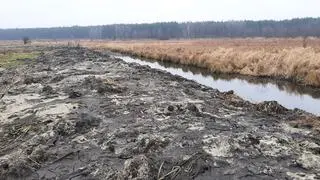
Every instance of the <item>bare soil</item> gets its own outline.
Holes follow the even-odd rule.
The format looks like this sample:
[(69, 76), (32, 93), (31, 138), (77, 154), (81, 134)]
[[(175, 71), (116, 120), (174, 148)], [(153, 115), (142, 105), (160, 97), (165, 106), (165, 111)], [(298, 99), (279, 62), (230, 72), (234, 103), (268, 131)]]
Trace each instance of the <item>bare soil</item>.
[(0, 179), (147, 179), (291, 179), (320, 179), (320, 141), (319, 118), (298, 109), (290, 110), (284, 108), (276, 102), (265, 102), (258, 104), (253, 104), (238, 97), (232, 92), (221, 92), (171, 74), (135, 64), (128, 64), (119, 59), (83, 48), (57, 47), (51, 48), (34, 49), (42, 52), (38, 58), (32, 61), (25, 59), (25, 64), (14, 68), (0, 69)]

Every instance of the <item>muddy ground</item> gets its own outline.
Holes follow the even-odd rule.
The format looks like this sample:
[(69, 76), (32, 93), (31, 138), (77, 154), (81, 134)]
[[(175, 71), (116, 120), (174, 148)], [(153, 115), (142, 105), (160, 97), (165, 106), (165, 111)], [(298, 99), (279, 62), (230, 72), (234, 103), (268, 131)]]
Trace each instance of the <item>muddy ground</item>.
[(134, 64), (129, 64), (108, 55), (82, 48), (57, 47), (34, 49), (42, 52), (36, 60), (23, 59), (25, 65), (8, 69), (0, 69), (0, 179), (150, 179), (295, 179), (320, 179), (320, 128), (319, 118), (297, 109), (287, 110), (275, 102), (268, 102), (253, 104), (242, 99), (230, 92), (221, 92), (167, 73)]

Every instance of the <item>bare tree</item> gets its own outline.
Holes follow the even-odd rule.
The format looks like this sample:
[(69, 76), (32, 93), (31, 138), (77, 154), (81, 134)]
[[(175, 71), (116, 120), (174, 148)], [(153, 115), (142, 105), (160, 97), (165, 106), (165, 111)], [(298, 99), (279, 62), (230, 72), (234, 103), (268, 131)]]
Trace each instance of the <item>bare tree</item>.
[(308, 37), (306, 36), (303, 37), (303, 43), (302, 41), (303, 48), (306, 48), (307, 46), (307, 41)]
[(27, 45), (25, 44), (31, 43), (31, 41), (29, 37), (23, 37), (23, 39), (22, 39), (24, 44)]

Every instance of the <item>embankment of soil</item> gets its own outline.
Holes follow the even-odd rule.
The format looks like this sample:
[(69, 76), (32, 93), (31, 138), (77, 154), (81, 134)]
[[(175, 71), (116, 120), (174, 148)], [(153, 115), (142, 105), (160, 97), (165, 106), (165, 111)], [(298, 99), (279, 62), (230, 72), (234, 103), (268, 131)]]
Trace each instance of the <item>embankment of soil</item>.
[(0, 70), (0, 179), (163, 179), (306, 179), (320, 177), (320, 141), (319, 118), (300, 110), (289, 110), (274, 102), (265, 102), (258, 104), (253, 104), (242, 99), (230, 92), (222, 92), (170, 74), (135, 64), (128, 64), (120, 60), (83, 48), (56, 47), (44, 49), (38, 58), (15, 68)]

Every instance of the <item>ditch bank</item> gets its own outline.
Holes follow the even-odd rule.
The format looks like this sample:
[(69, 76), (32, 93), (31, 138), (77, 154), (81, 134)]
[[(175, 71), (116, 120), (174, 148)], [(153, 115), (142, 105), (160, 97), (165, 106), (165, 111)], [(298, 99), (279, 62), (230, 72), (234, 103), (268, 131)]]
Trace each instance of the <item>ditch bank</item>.
[(284, 80), (276, 80), (273, 78), (267, 78), (247, 76), (236, 74), (213, 73), (205, 69), (192, 66), (178, 64), (167, 62), (155, 61), (130, 57), (119, 54), (112, 55), (129, 63), (137, 63), (141, 65), (146, 65), (152, 68), (165, 71), (171, 74), (180, 76), (187, 79), (192, 80), (200, 84), (222, 91), (233, 91), (242, 98), (254, 103), (259, 103), (263, 101), (276, 101), (283, 106), (289, 109), (293, 109), (298, 108), (317, 115), (320, 115), (320, 89), (314, 87), (301, 85)]

